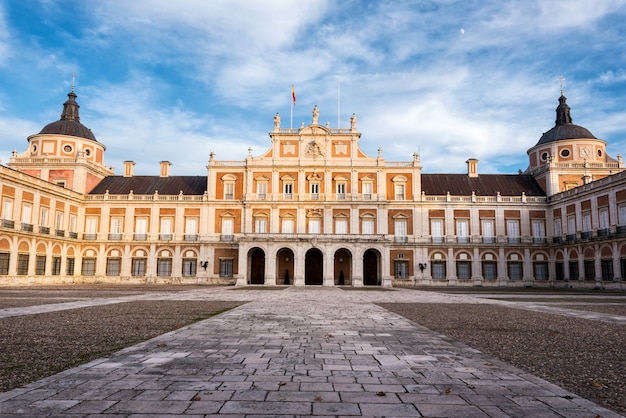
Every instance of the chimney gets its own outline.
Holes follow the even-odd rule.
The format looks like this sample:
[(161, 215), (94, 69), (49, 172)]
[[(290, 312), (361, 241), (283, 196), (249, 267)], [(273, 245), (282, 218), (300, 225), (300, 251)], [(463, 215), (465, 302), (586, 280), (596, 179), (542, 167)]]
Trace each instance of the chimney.
[(478, 177), (478, 173), (477, 166), (479, 160), (471, 158), (466, 161), (467, 165), (468, 172), (467, 175), (471, 178), (476, 178)]
[(161, 161), (160, 164), (160, 177), (169, 177), (170, 173), (170, 169), (171, 163), (168, 161)]
[(131, 161), (124, 161), (124, 177), (132, 177), (134, 174), (134, 170), (135, 162)]

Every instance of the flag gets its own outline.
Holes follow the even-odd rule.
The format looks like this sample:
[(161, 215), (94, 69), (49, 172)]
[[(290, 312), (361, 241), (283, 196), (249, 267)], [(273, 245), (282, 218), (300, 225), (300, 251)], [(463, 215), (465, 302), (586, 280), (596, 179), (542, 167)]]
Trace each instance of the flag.
[(296, 96), (294, 88), (294, 86), (292, 83), (292, 92), (291, 90), (293, 105), (296, 105)]

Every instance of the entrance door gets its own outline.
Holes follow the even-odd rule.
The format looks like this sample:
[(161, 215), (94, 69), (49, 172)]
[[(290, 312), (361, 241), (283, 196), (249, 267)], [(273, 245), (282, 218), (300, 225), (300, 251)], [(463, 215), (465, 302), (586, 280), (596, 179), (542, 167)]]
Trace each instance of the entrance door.
[(365, 252), (363, 260), (363, 264), (364, 286), (373, 286), (380, 285), (379, 274), (379, 260), (378, 251), (370, 249)]
[(257, 248), (252, 251), (250, 259), (250, 284), (264, 284), (265, 260), (265, 254), (263, 250)]
[(317, 249), (311, 249), (306, 253), (305, 266), (305, 285), (323, 285), (323, 256), (321, 251)]

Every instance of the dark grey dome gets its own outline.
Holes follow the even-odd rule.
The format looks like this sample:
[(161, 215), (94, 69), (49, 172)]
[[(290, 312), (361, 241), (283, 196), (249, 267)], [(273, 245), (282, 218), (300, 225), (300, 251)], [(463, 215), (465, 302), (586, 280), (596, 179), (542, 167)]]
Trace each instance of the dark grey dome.
[(565, 96), (561, 95), (559, 99), (560, 104), (556, 109), (557, 116), (554, 127), (543, 134), (537, 144), (539, 145), (563, 140), (584, 138), (585, 139), (597, 139), (590, 131), (583, 127), (573, 124), (570, 112), (570, 107), (567, 105)]
[(98, 142), (91, 130), (80, 123), (79, 110), (79, 106), (75, 100), (77, 96), (73, 91), (68, 94), (68, 99), (64, 104), (63, 112), (60, 120), (51, 123), (47, 125), (41, 130), (40, 134), (56, 134), (74, 136), (92, 140)]

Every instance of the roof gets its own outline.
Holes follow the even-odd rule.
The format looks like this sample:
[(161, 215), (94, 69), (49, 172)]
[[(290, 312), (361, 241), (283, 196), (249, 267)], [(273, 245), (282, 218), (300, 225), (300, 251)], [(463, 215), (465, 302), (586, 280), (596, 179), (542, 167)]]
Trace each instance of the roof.
[(499, 193), (503, 196), (521, 196), (523, 192), (527, 196), (545, 196), (545, 192), (541, 188), (535, 179), (530, 175), (520, 174), (516, 175), (510, 174), (484, 174), (477, 177), (470, 177), (466, 174), (421, 174), (421, 187), (423, 192), (427, 195), (445, 195), (449, 192), (451, 195), (462, 196), (470, 196), (474, 191), (477, 196), (495, 196)]
[(40, 134), (56, 134), (80, 137), (98, 142), (91, 130), (80, 123), (79, 108), (80, 107), (76, 101), (77, 96), (73, 90), (68, 95), (68, 99), (64, 104), (63, 110), (60, 120), (50, 123), (41, 130)]
[(543, 135), (535, 146), (562, 140), (575, 139), (597, 139), (590, 131), (583, 127), (572, 123), (573, 121), (570, 112), (570, 108), (566, 101), (566, 97), (561, 93), (559, 100), (559, 104), (556, 109), (556, 115), (555, 126), (551, 129), (543, 134)]
[(109, 194), (128, 194), (132, 191), (135, 195), (149, 195), (157, 192), (162, 195), (177, 195), (181, 192), (186, 195), (203, 195), (207, 189), (207, 176), (173, 176), (169, 177), (149, 176), (135, 176), (131, 177), (117, 176), (110, 176), (105, 178), (88, 194), (104, 194), (108, 191)]

